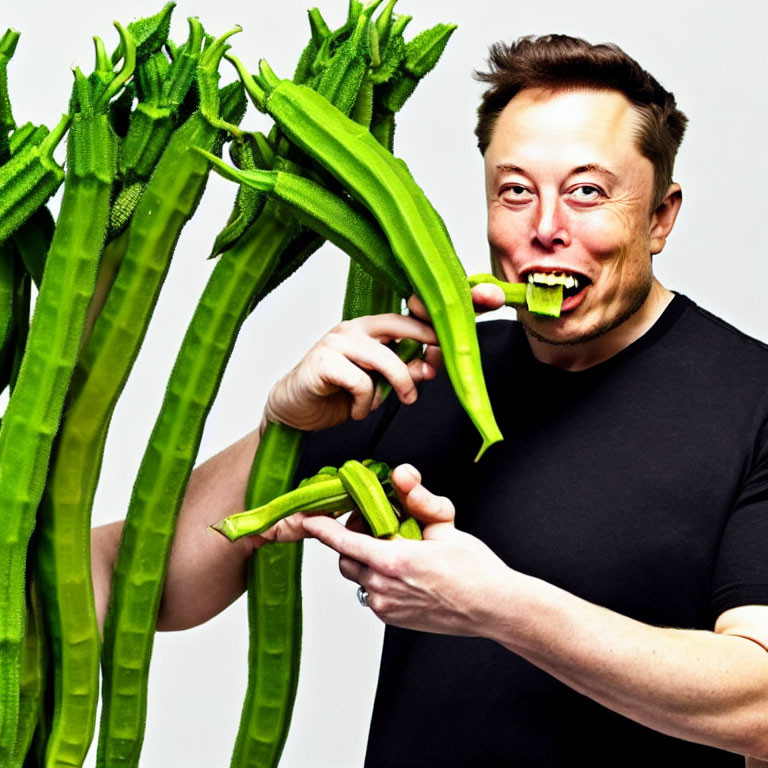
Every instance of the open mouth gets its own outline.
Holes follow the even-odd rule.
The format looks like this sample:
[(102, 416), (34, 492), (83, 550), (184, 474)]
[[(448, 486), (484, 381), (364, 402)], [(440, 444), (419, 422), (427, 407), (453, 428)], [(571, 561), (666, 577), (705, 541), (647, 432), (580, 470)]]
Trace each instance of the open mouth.
[(561, 270), (544, 271), (542, 270), (534, 270), (521, 274), (521, 278), (529, 283), (541, 286), (546, 286), (563, 285), (563, 298), (564, 302), (568, 299), (576, 296), (592, 283), (590, 279), (584, 275), (576, 272)]

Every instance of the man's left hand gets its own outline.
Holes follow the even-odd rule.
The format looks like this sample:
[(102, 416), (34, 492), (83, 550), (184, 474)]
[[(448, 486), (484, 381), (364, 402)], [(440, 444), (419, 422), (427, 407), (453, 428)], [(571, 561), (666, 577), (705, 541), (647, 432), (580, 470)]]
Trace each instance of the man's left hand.
[(340, 570), (344, 577), (361, 585), (368, 593), (367, 603), (376, 615), (386, 623), (417, 630), (456, 635), (484, 635), (483, 627), (493, 614), (505, 589), (509, 588), (510, 569), (480, 540), (454, 528), (454, 506), (448, 498), (434, 495), (422, 485), (420, 475), (414, 467), (404, 464), (393, 470), (392, 480), (401, 500), (403, 511), (423, 524), (423, 541), (401, 539), (378, 540), (322, 516), (306, 517), (303, 522), (306, 531), (340, 554)]

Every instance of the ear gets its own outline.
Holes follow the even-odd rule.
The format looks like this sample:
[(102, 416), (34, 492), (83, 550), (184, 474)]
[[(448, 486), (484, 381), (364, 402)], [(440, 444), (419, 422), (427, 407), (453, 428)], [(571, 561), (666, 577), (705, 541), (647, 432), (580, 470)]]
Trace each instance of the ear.
[(657, 208), (651, 214), (649, 234), (651, 255), (655, 255), (661, 252), (666, 244), (666, 240), (673, 227), (682, 202), (682, 191), (680, 185), (676, 183), (671, 183), (667, 190), (666, 196)]

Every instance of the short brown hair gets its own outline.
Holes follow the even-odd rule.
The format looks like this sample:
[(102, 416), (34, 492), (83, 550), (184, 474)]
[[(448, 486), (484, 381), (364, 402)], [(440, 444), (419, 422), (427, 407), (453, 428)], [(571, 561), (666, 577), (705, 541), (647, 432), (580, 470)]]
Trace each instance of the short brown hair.
[(671, 182), (675, 156), (684, 135), (687, 118), (676, 106), (674, 95), (662, 87), (657, 80), (615, 44), (607, 43), (592, 45), (583, 39), (559, 34), (532, 36), (523, 37), (510, 44), (500, 42), (491, 45), (487, 72), (475, 71), (475, 78), (490, 85), (483, 95), (475, 131), (480, 151), (484, 154), (492, 135), (496, 120), (509, 101), (521, 90), (532, 87), (560, 89), (582, 88), (618, 91), (626, 96), (639, 111), (641, 127), (637, 138), (639, 151), (653, 163), (654, 172), (653, 209), (661, 203)]

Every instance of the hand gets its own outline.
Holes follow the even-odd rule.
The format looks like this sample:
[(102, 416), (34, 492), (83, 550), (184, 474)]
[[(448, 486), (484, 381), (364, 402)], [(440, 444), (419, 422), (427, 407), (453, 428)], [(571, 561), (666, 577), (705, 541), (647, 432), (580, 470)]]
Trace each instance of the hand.
[(447, 498), (434, 495), (423, 486), (418, 471), (410, 465), (401, 465), (392, 472), (392, 480), (405, 511), (424, 524), (423, 541), (374, 539), (368, 535), (350, 530), (332, 519), (321, 517), (306, 517), (302, 523), (306, 531), (341, 554), (339, 565), (343, 577), (362, 585), (368, 593), (368, 604), (375, 614), (386, 623), (417, 630), (456, 635), (485, 636), (496, 607), (508, 597), (510, 570), (483, 542), (454, 528), (454, 506)]
[[(408, 303), (412, 316), (386, 314), (358, 318), (340, 323), (322, 338), (292, 371), (276, 384), (269, 396), (265, 412), (265, 422), (276, 421), (304, 430), (315, 430), (339, 424), (349, 419), (362, 420), (379, 405), (378, 392), (371, 375), (376, 370), (389, 381), (400, 401), (408, 405), (417, 399), (417, 383), (434, 378), (442, 364), (442, 357), (425, 306), (417, 296), (413, 294)], [(491, 284), (481, 284), (471, 290), (476, 311), (480, 312), (498, 308), (504, 304), (503, 290)], [(424, 359), (416, 359), (405, 365), (386, 344), (399, 338), (410, 338), (426, 344)]]
[(303, 540), (309, 537), (309, 535), (303, 526), (303, 522), (306, 516), (304, 512), (296, 512), (280, 520), (266, 530), (259, 534), (243, 537), (254, 550), (266, 543), (274, 542), (277, 543), (295, 543)]
[[(440, 363), (436, 350), (437, 339), (431, 325), (416, 318), (393, 314), (381, 314), (342, 322), (323, 337), (291, 372), (278, 382), (270, 393), (265, 411), (266, 421), (278, 421), (302, 430), (316, 430), (342, 423), (350, 418), (362, 420), (379, 404), (372, 373), (378, 372), (391, 383), (398, 398), (405, 404), (414, 402), (417, 396), (416, 385), (421, 381), (435, 377)], [(429, 345), (425, 360), (417, 359), (405, 364), (386, 344), (398, 338), (411, 338)]]

